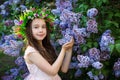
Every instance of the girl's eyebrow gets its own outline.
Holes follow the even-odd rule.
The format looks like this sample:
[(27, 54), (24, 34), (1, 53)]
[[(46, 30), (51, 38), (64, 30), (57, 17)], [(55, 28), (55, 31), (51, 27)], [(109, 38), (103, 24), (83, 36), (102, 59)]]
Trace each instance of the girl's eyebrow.
[(37, 24), (33, 24), (33, 26), (40, 26)]
[[(35, 24), (32, 25), (34, 26), (39, 26), (39, 24), (37, 23)], [(46, 24), (42, 24), (42, 26), (46, 26)]]

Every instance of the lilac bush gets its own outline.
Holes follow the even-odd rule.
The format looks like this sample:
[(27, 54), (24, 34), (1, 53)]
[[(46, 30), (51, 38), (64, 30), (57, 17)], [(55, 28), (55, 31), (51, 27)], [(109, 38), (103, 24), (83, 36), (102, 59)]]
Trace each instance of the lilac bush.
[[(98, 10), (95, 8), (91, 8), (87, 10), (86, 14), (86, 18), (84, 18), (85, 25), (81, 24), (82, 22), (82, 18), (85, 17), (82, 13), (74, 12), (74, 7), (72, 6), (73, 2), (72, 0), (56, 0), (56, 9), (54, 9), (51, 11), (54, 15), (58, 16), (55, 21), (56, 29), (57, 30), (61, 33), (60, 37), (55, 40), (61, 45), (62, 45), (67, 42), (70, 41), (71, 37), (73, 37), (75, 42), (73, 49), (73, 53), (72, 62), (71, 62), (69, 67), (70, 69), (74, 69), (76, 70), (74, 74), (76, 75), (73, 75), (77, 78), (78, 77), (80, 77), (86, 73), (86, 75), (88, 75), (86, 79), (88, 78), (91, 79), (96, 80), (105, 79), (105, 76), (103, 72), (105, 64), (103, 64), (111, 58), (110, 52), (111, 54), (111, 50), (110, 45), (114, 45), (115, 44), (115, 40), (113, 36), (111, 35), (112, 33), (112, 31), (108, 29), (109, 30), (104, 31), (103, 34), (101, 34), (99, 38), (96, 39), (96, 42), (90, 42), (89, 43), (89, 38), (95, 34), (96, 36), (98, 32), (99, 34), (97, 19), (96, 21), (96, 17), (98, 14)], [(116, 71), (115, 75), (119, 76), (119, 73), (118, 69), (117, 71), (114, 70), (115, 73)], [(93, 43), (94, 43), (95, 46), (90, 45)], [(87, 46), (83, 47), (81, 47), (85, 45)], [(88, 46), (90, 48), (85, 48)], [(59, 30), (57, 29), (58, 27), (59, 29)], [(63, 5), (66, 4), (65, 6)], [(117, 62), (116, 64), (118, 64)]]
[(18, 41), (15, 35), (14, 34), (8, 35), (7, 35), (3, 37), (4, 42), (3, 40), (0, 46), (0, 47), (4, 54), (15, 57), (15, 56), (19, 56), (22, 48), (23, 46), (23, 42), (22, 41)]
[[(56, 0), (55, 4), (56, 8), (57, 9), (52, 9), (51, 11), (56, 17), (54, 24), (55, 24), (55, 30), (57, 31), (52, 34), (52, 38), (51, 42), (55, 49), (57, 46), (58, 48), (65, 43), (69, 41), (70, 41), (71, 37), (73, 37), (75, 41), (75, 43), (73, 47), (73, 54), (71, 62), (69, 67), (70, 71), (68, 72), (68, 76), (70, 73), (70, 78), (68, 78), (72, 80), (75, 79), (79, 80), (83, 78), (87, 80), (107, 80), (107, 78), (111, 80), (109, 76), (116, 76), (113, 78), (119, 79), (120, 77), (120, 61), (119, 56), (114, 53), (118, 53), (116, 51), (112, 52), (115, 48), (120, 54), (119, 46), (120, 46), (119, 42), (118, 37), (113, 36), (114, 33), (119, 33), (119, 29), (117, 32), (117, 30), (119, 27), (117, 23), (111, 19), (109, 19), (109, 18), (113, 18), (113, 15), (117, 16), (117, 20), (119, 18), (119, 14), (118, 13), (112, 14), (108, 10), (107, 6), (104, 10), (102, 9), (103, 5), (98, 5), (95, 9), (95, 7), (88, 8), (89, 5), (83, 4), (86, 3), (81, 1), (83, 0)], [(0, 34), (1, 38), (0, 43), (0, 52), (2, 52), (6, 55), (8, 55), (16, 58), (15, 62), (16, 66), (9, 70), (5, 72), (5, 75), (0, 79), (5, 80), (19, 80), (18, 75), (22, 79), (24, 79), (29, 73), (26, 66), (24, 62), (23, 56), (20, 55), (23, 46), (23, 42), (17, 38), (13, 34), (11, 35), (7, 35), (10, 34), (11, 30), (9, 26), (13, 26), (17, 23), (19, 25), (18, 21), (14, 20), (20, 12), (24, 11), (26, 9), (31, 6), (38, 6), (42, 5), (41, 0), (27, 0), (23, 2), (20, 0), (8, 0), (1, 4), (0, 7), (0, 14), (3, 18), (3, 19), (0, 24)], [(98, 20), (102, 20), (103, 16), (101, 16), (101, 13), (106, 15), (110, 16), (107, 18), (111, 21), (100, 21), (105, 23), (102, 23), (107, 26), (107, 28), (104, 28), (104, 26), (99, 26), (101, 23), (98, 22)], [(102, 1), (95, 0), (99, 2), (96, 3), (92, 0), (86, 2), (93, 6), (96, 6), (90, 3), (91, 2), (96, 4), (100, 4), (105, 1), (107, 2), (109, 0), (100, 0)], [(109, 64), (113, 66), (113, 70), (108, 68)], [(76, 12), (75, 9), (80, 9)], [(10, 19), (6, 19), (10, 16), (11, 17)], [(79, 3), (81, 4), (77, 4), (78, 2), (77, 1), (81, 2)], [(99, 16), (102, 19), (98, 19)], [(112, 28), (108, 27), (111, 26), (114, 28)], [(108, 12), (110, 14), (105, 14)], [(115, 26), (111, 25), (112, 24), (116, 25)], [(46, 2), (43, 4), (47, 4)], [(83, 10), (87, 9), (87, 11)], [(107, 74), (111, 74), (108, 76)], [(81, 8), (83, 7), (86, 9)], [(113, 56), (116, 55), (117, 57)], [(47, 5), (50, 6), (50, 4)], [(115, 60), (117, 60), (118, 57), (118, 61)], [(113, 61), (115, 61), (117, 62), (113, 62)], [(56, 50), (57, 51), (60, 49)]]
[[(4, 73), (7, 75), (3, 76), (2, 75), (2, 80), (16, 80), (17, 78), (17, 76), (21, 75), (19, 76), (23, 79), (30, 74), (29, 73), (29, 72), (25, 63), (24, 60), (23, 56), (21, 56), (17, 57), (17, 59), (15, 61), (15, 65), (16, 63), (17, 67), (15, 67)], [(20, 71), (24, 72), (21, 74)]]

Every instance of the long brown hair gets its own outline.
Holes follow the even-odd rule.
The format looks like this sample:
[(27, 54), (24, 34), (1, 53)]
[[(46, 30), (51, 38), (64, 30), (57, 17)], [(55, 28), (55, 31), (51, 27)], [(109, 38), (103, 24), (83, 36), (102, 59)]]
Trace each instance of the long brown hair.
[[(51, 64), (56, 60), (57, 56), (53, 47), (50, 42), (50, 31), (47, 27), (47, 34), (45, 38), (44, 38), (42, 42), (43, 46), (45, 49), (45, 50), (40, 46), (38, 45), (38, 41), (33, 37), (32, 32), (32, 25), (31, 27), (32, 23), (32, 20), (29, 20), (26, 25), (26, 34), (28, 42), (29, 45), (33, 47), (37, 50), (38, 50), (41, 55)], [(46, 21), (46, 26), (49, 25), (48, 21), (47, 23)]]

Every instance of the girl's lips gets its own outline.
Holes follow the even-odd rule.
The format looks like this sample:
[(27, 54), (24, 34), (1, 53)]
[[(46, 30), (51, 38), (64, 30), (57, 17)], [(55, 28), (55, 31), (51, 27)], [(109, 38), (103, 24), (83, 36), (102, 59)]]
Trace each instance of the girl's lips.
[(44, 36), (44, 34), (40, 34), (37, 36)]

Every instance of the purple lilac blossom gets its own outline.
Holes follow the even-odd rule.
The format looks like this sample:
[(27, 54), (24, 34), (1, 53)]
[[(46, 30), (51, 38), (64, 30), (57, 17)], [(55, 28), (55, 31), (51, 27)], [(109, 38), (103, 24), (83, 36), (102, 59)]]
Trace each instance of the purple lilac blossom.
[(70, 1), (60, 0), (56, 0), (55, 6), (56, 4), (57, 9), (60, 9), (61, 12), (64, 8), (65, 9), (72, 10), (73, 9), (72, 4)]
[(74, 39), (75, 37), (75, 42), (79, 44), (84, 44), (86, 42), (83, 36), (85, 36), (86, 32), (85, 33), (83, 28), (83, 30), (78, 28), (79, 29), (73, 29)]
[(71, 40), (71, 36), (69, 35), (65, 35), (64, 38), (58, 40), (58, 43), (61, 45), (65, 44), (65, 43), (70, 41)]
[(59, 19), (55, 19), (54, 23), (55, 25), (59, 25), (60, 24), (60, 20)]
[(69, 69), (73, 69), (77, 68), (78, 62), (71, 62), (69, 66)]
[(112, 44), (114, 44), (114, 39), (115, 38), (111, 37), (111, 30), (106, 30), (102, 35), (100, 42), (99, 41), (101, 51), (110, 51), (109, 45)]
[(99, 62), (94, 62), (92, 65), (93, 67), (97, 69), (101, 69), (103, 66), (103, 64)]
[(89, 19), (86, 24), (87, 26), (87, 31), (93, 33), (98, 33), (97, 24), (96, 20)]
[(95, 17), (98, 13), (98, 10), (95, 8), (90, 8), (92, 9), (88, 9), (87, 14), (88, 17), (91, 18)]
[(89, 48), (88, 54), (90, 58), (91, 59), (95, 62), (96, 61), (100, 61), (100, 50), (96, 48), (91, 48), (90, 50)]
[(90, 78), (91, 79), (95, 78), (94, 77), (94, 76), (92, 72), (93, 71), (89, 71), (88, 73), (87, 71), (87, 74)]
[(7, 26), (13, 26), (14, 24), (15, 23), (11, 20), (7, 20), (3, 23)]
[(15, 77), (19, 74), (19, 70), (16, 68), (12, 68), (11, 70), (10, 68), (11, 75)]
[(81, 17), (81, 14), (77, 13), (75, 13), (66, 9), (64, 9), (61, 14), (60, 19), (61, 20), (66, 23), (70, 25), (71, 27), (71, 24), (79, 24), (80, 20), (79, 18)]
[(23, 11), (27, 9), (28, 8), (24, 5), (20, 5), (21, 12), (22, 11)]
[(77, 69), (77, 71), (75, 73), (75, 77), (80, 77), (82, 73), (83, 72), (79, 69)]
[(4, 36), (5, 41), (1, 44), (1, 47), (5, 55), (6, 54), (10, 56), (19, 56), (21, 49), (23, 46), (23, 42), (21, 41), (16, 41), (18, 40), (14, 37), (16, 36), (12, 34), (13, 35), (10, 35)]
[(120, 59), (119, 57), (116, 63), (115, 61), (113, 68), (115, 76), (116, 77), (120, 77)]
[(22, 56), (20, 56), (15, 60), (15, 64), (18, 64), (16, 65), (21, 66), (25, 64), (24, 59)]
[(104, 75), (102, 74), (100, 74), (98, 75), (99, 79), (104, 79)]
[(4, 80), (13, 80), (13, 76), (9, 75), (5, 75), (7, 76), (2, 76), (1, 79)]
[(61, 12), (59, 9), (52, 9), (51, 12), (55, 15), (60, 16)]
[(1, 4), (3, 5), (0, 5), (0, 9), (3, 10), (5, 9), (5, 5)]
[(105, 61), (110, 59), (110, 52), (108, 51), (101, 51), (100, 56), (100, 61)]
[(95, 79), (93, 80), (99, 80), (99, 77), (95, 75), (93, 78)]
[(9, 5), (16, 4), (18, 4), (22, 1), (20, 0), (9, 0)]
[(78, 64), (79, 68), (87, 68), (90, 64), (90, 58), (88, 56), (78, 55), (77, 54), (77, 58), (79, 62)]
[(9, 1), (5, 1), (4, 4), (6, 6), (10, 5), (9, 4)]

